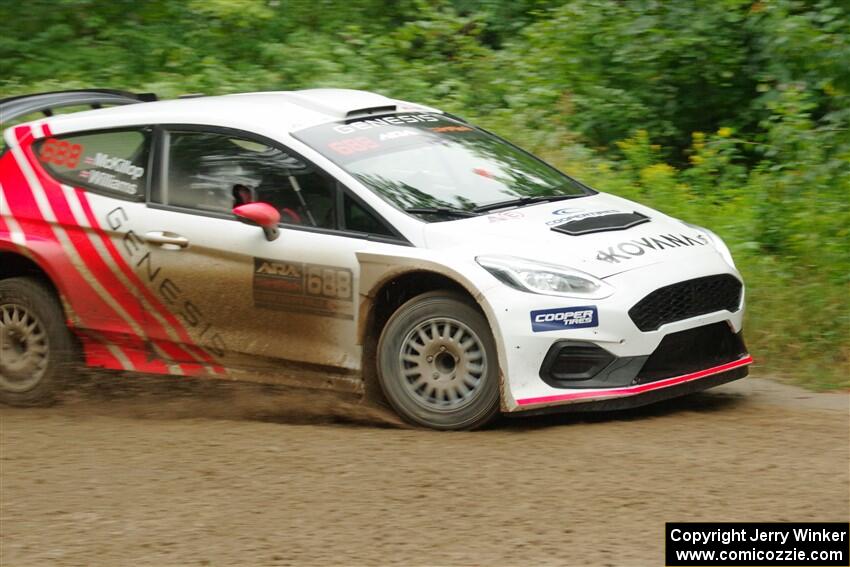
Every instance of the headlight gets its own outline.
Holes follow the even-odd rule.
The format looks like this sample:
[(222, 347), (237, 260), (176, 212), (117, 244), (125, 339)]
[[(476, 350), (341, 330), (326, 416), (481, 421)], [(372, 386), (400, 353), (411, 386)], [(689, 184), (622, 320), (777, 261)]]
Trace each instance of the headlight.
[(565, 267), (507, 256), (478, 256), (475, 261), (505, 284), (518, 290), (533, 293), (548, 295), (585, 298), (600, 299), (610, 296), (614, 290), (610, 285), (595, 277), (580, 271)]
[(686, 226), (705, 233), (708, 238), (721, 256), (731, 267), (736, 268), (731, 252), (728, 247), (718, 235), (706, 228), (682, 221)]

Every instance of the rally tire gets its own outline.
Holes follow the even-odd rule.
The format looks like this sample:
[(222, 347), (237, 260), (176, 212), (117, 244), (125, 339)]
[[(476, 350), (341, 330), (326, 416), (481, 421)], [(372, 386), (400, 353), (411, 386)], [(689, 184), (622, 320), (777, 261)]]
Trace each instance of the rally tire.
[(461, 295), (446, 291), (436, 291), (417, 296), (403, 304), (390, 318), (382, 331), (377, 350), (378, 381), (387, 400), (401, 417), (412, 424), (440, 430), (468, 430), (484, 426), (499, 413), (500, 393), (498, 356), (494, 338), (485, 316)]
[(60, 388), (72, 369), (75, 351), (73, 339), (66, 325), (62, 307), (55, 293), (40, 280), (26, 276), (0, 280), (0, 402), (15, 406), (39, 406), (53, 403)]

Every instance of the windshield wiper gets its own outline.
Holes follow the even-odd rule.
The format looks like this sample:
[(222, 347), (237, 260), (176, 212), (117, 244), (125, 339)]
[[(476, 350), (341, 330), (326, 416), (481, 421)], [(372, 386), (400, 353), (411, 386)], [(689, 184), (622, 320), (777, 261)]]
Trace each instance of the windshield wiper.
[(470, 211), (448, 207), (413, 207), (404, 209), (406, 212), (414, 214), (440, 214), (448, 216), (453, 216), (465, 218), (478, 216), (477, 212)]
[(561, 195), (539, 196), (526, 196), (504, 201), (478, 206), (471, 210), (477, 213), (481, 213), (511, 207), (517, 207), (542, 202), (558, 201), (588, 196), (585, 194), (577, 194), (575, 195)]

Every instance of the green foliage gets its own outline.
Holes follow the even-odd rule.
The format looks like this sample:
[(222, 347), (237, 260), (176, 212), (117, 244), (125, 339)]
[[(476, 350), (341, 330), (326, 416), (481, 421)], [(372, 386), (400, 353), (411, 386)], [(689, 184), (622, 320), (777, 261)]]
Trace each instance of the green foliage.
[(774, 372), (786, 371), (802, 383), (823, 387), (848, 387), (850, 380), (850, 64), (850, 4), (842, 0), (437, 0), (205, 0), (137, 2), (133, 0), (33, 0), (0, 3), (0, 96), (60, 88), (107, 87), (158, 92), (161, 96), (331, 86), (367, 89), (431, 104), (466, 116), (536, 152), (594, 187), (643, 202), (689, 221), (712, 228), (728, 241), (748, 284), (748, 337), (758, 362)]

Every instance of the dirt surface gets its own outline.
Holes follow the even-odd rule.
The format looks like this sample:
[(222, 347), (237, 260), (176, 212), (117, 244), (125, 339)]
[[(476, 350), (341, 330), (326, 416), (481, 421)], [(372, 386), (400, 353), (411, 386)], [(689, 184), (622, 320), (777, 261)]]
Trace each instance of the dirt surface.
[(203, 382), (164, 386), (158, 381), (114, 377), (92, 381), (51, 409), (0, 409), (0, 565), (476, 565), (662, 565), (664, 521), (847, 521), (850, 514), (850, 422), (847, 393), (812, 394), (771, 381), (750, 378), (701, 394), (644, 409), (613, 414), (565, 415), (503, 420), (488, 430), (469, 433), (438, 433), (405, 428), (387, 411), (361, 406), (337, 396), (272, 391), (261, 387)]

